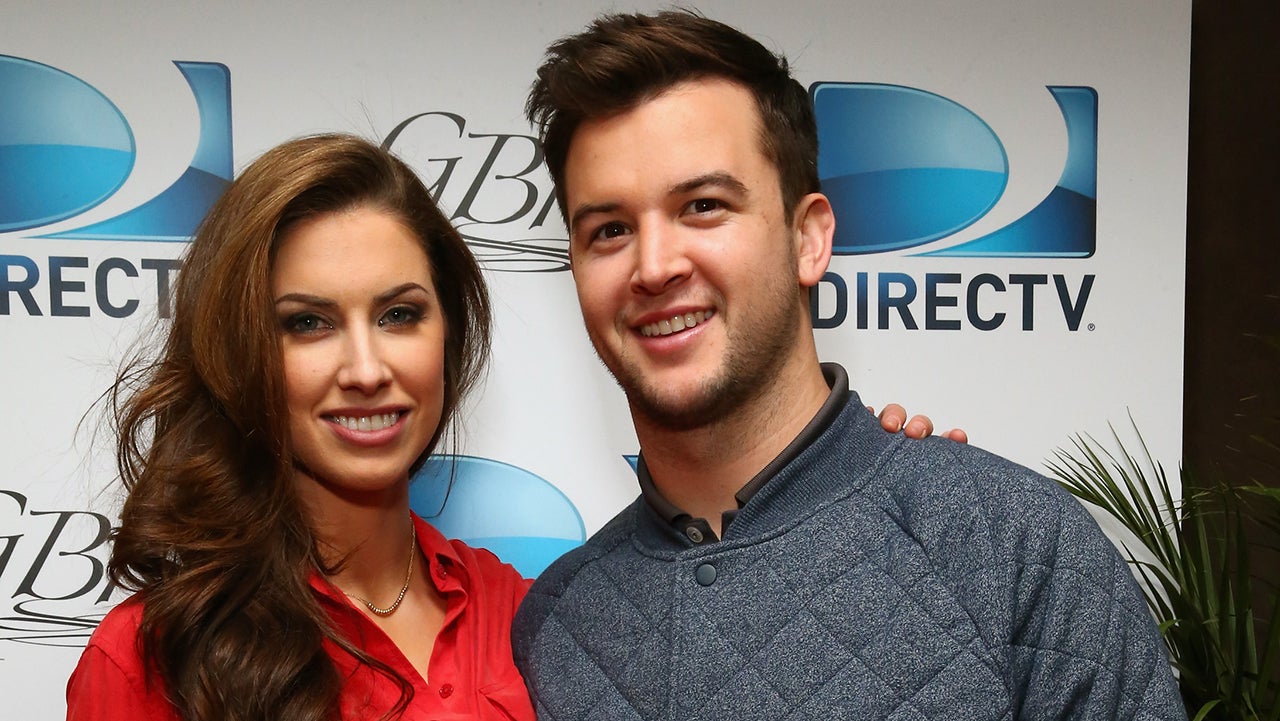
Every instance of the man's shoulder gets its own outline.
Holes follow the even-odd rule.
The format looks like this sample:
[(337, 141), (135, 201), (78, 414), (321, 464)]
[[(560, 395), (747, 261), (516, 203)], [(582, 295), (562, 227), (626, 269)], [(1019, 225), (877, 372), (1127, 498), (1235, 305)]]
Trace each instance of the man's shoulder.
[(945, 508), (961, 503), (983, 508), (989, 513), (1001, 515), (1012, 512), (1024, 515), (1037, 512), (1056, 514), (1079, 508), (1079, 504), (1056, 483), (1038, 472), (978, 447), (934, 437), (898, 444), (885, 460), (877, 475), (881, 486), (904, 507), (928, 510), (940, 504)]
[[(1083, 506), (1055, 482), (1028, 468), (977, 447), (935, 438), (898, 444), (885, 459), (867, 490), (894, 521), (917, 537), (936, 554), (989, 552), (991, 562), (1042, 563), (1060, 554), (1064, 540), (1084, 543), (1068, 551), (1080, 562), (1112, 564), (1115, 552)], [(956, 538), (970, 539), (965, 545), (953, 543)]]
[(822, 473), (853, 471), (857, 480), (853, 484), (861, 493), (873, 496), (889, 494), (898, 502), (927, 511), (941, 502), (944, 509), (957, 502), (988, 507), (997, 513), (1004, 507), (1026, 509), (1028, 505), (1056, 511), (1075, 502), (1058, 485), (1031, 469), (971, 444), (957, 443), (938, 436), (916, 440), (897, 434), (885, 434), (877, 421), (862, 405), (855, 394), (818, 449), (824, 460), (810, 460), (811, 467)]

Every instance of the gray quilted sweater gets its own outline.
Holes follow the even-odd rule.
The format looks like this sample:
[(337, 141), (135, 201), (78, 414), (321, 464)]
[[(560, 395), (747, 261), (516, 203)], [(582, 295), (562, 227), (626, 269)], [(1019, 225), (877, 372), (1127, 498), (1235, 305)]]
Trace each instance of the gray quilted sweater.
[(718, 543), (695, 546), (640, 498), (581, 547), (560, 559), (538, 579), (518, 612), (513, 633), (516, 657), (541, 720), (653, 720), (834, 719), (1186, 719), (1161, 641), (1127, 566), (1081, 505), (1047, 479), (974, 447), (941, 440), (911, 441), (882, 431), (854, 393), (826, 430), (747, 502)]

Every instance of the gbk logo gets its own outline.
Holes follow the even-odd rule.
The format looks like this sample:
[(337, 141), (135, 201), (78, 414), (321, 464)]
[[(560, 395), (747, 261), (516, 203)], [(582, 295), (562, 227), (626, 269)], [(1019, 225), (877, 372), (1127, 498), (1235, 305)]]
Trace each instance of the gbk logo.
[(819, 173), (838, 220), (834, 248), (837, 254), (864, 254), (916, 249), (911, 255), (963, 257), (1089, 257), (1094, 253), (1096, 233), (1097, 95), (1091, 87), (1047, 87), (1047, 91), (1060, 110), (1067, 134), (1067, 156), (1058, 181), (1029, 212), (992, 232), (961, 242), (947, 240), (985, 216), (1004, 195), (1010, 176), (1009, 160), (1001, 140), (984, 120), (954, 101), (919, 89), (871, 83), (816, 83), (810, 89), (817, 117), (820, 144)]
[[(22, 58), (0, 55), (0, 103), (6, 111), (0, 116), (0, 232), (24, 231), (71, 219), (102, 203), (120, 189), (134, 168), (137, 150), (130, 124), (111, 100), (82, 80), (56, 68)], [(199, 111), (200, 129), (198, 145), (187, 169), (169, 187), (145, 202), (112, 218), (36, 238), (186, 242), (232, 177), (232, 156), (229, 70), (218, 63), (175, 62), (194, 95)], [(34, 270), (34, 263), (14, 263)]]

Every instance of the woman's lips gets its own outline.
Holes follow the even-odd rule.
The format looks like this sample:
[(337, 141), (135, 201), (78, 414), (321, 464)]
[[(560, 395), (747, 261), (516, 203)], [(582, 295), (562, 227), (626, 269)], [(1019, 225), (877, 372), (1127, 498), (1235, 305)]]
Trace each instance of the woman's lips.
[(364, 413), (349, 411), (323, 415), (324, 420), (328, 422), (336, 435), (346, 441), (360, 446), (371, 447), (383, 445), (392, 441), (399, 435), (408, 412), (403, 410), (380, 413)]

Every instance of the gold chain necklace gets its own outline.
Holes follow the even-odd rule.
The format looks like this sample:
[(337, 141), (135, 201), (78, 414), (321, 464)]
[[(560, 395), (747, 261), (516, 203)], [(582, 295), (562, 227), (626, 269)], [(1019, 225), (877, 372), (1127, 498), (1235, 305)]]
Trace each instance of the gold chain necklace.
[(410, 584), (416, 548), (416, 535), (411, 527), (411, 540), (409, 561), (403, 586), (394, 602), (388, 607), (384, 609), (377, 606), (369, 600), (357, 595), (343, 591), (346, 596), (362, 603), (371, 612), (380, 617), (387, 617), (396, 611), (405, 597)]

